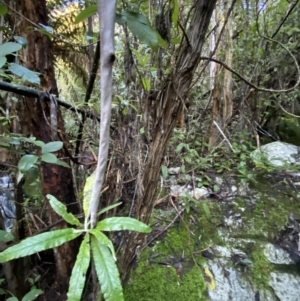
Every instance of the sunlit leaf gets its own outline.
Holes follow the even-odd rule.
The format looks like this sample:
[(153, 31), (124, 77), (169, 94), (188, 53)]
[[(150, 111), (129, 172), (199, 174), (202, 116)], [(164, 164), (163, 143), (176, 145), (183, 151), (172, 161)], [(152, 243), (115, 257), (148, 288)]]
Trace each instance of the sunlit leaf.
[(96, 169), (86, 180), (83, 192), (83, 210), (86, 218), (88, 216), (89, 212), (89, 208), (91, 200), (92, 192), (96, 175)]
[(103, 233), (100, 231), (96, 229), (92, 229), (88, 232), (94, 235), (100, 244), (106, 245), (110, 250), (114, 259), (115, 261), (116, 259), (116, 257), (114, 247), (111, 240)]
[(32, 301), (36, 299), (37, 297), (43, 293), (43, 291), (39, 289), (34, 288), (30, 290), (22, 299), (22, 301)]
[(91, 239), (91, 245), (93, 257), (95, 265), (96, 272), (101, 286), (101, 290), (103, 294), (106, 301), (124, 301), (123, 292), (120, 279), (119, 272), (114, 259), (107, 246), (100, 244), (96, 238), (92, 236)]
[(146, 91), (150, 91), (151, 89), (151, 83), (149, 78), (142, 78), (142, 82), (144, 90)]
[(24, 171), (26, 171), (30, 169), (35, 166), (35, 162), (36, 164), (38, 160), (38, 156), (28, 154), (30, 155), (25, 155), (19, 160), (18, 165), (19, 170)]
[(128, 230), (140, 232), (145, 233), (149, 233), (151, 232), (151, 228), (145, 224), (135, 219), (128, 217), (110, 217), (112, 218), (107, 218), (97, 223), (96, 229), (100, 230), (101, 231), (115, 231)]
[(42, 154), (44, 153), (55, 152), (61, 149), (63, 145), (63, 142), (59, 141), (52, 141), (54, 142), (50, 142), (46, 144), (42, 147)]
[(216, 283), (213, 275), (209, 269), (207, 268), (205, 268), (205, 278), (209, 288), (211, 289), (209, 290), (215, 290), (216, 288)]
[[(40, 79), (37, 73), (28, 69), (25, 67), (15, 63), (10, 63), (8, 69), (14, 74), (22, 78), (22, 79), (35, 84), (40, 84)], [(18, 45), (22, 46), (19, 44), (18, 44)]]
[(19, 243), (8, 248), (0, 253), (0, 263), (2, 263), (14, 259), (27, 256), (42, 251), (62, 245), (64, 243), (74, 239), (82, 234), (80, 232), (76, 232), (71, 228), (56, 230), (44, 233), (31, 237), (27, 238), (23, 240)]
[(97, 5), (92, 5), (88, 7), (79, 13), (79, 14), (75, 19), (75, 24), (79, 23), (91, 16), (95, 15), (97, 13), (98, 9)]
[(47, 163), (55, 163), (57, 162), (57, 158), (54, 154), (50, 153), (44, 153), (43, 155), (42, 153), (41, 160)]
[(87, 269), (88, 269), (90, 262), (90, 251), (89, 234), (86, 234), (85, 238), (84, 239), (81, 244), (74, 267), (73, 267), (71, 276), (70, 281), (69, 288), (67, 296), (69, 301), (80, 301), (85, 284), (86, 278)]
[(22, 49), (22, 45), (18, 43), (12, 42), (6, 42), (8, 43), (1, 44), (0, 47), (0, 56), (7, 56), (5, 55), (10, 54), (18, 51)]
[(67, 207), (53, 196), (49, 194), (47, 194), (47, 199), (48, 197), (51, 206), (55, 212), (59, 215), (67, 222), (72, 225), (76, 225), (77, 226), (81, 225), (80, 221), (71, 213), (68, 213), (67, 211)]

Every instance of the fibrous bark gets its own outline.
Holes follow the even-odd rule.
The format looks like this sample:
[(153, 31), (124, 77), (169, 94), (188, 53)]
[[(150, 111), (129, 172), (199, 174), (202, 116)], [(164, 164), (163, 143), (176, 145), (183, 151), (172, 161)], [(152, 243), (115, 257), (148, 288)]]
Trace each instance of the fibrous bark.
[[(37, 30), (34, 30), (35, 23), (37, 27), (41, 24), (46, 26), (48, 21), (45, 0), (16, 0), (7, 2), (11, 15), (12, 26), (18, 35), (26, 39), (28, 44), (21, 52), (19, 58), (20, 63), (28, 68), (41, 74), (41, 85), (44, 90), (58, 97), (58, 91), (54, 73), (53, 58), (51, 42), (48, 36)], [(25, 97), (24, 101), (25, 112), (20, 112), (25, 123), (26, 130), (25, 135), (32, 135), (46, 143), (60, 139), (64, 134), (64, 125), (59, 106), (52, 102), (40, 102), (37, 98)], [(57, 165), (42, 163), (41, 168), (42, 190), (44, 195), (51, 194), (68, 206), (69, 210), (76, 214), (77, 209), (75, 196), (73, 186), (72, 174), (70, 169)], [(68, 284), (68, 279), (75, 260), (76, 248), (70, 244), (65, 244), (62, 246), (54, 249), (54, 255), (56, 267), (56, 278), (52, 285), (60, 299), (67, 292)], [(60, 218), (52, 209), (47, 199), (45, 197), (45, 217), (49, 223), (54, 223)], [(59, 157), (68, 157), (63, 148), (57, 155)], [(51, 109), (52, 105), (52, 114), (50, 115)], [(53, 295), (53, 300), (57, 299)]]
[[(162, 162), (165, 150), (170, 139), (178, 117), (187, 99), (194, 73), (199, 63), (202, 49), (212, 13), (216, 4), (216, 0), (209, 1), (203, 0), (195, 0), (193, 15), (190, 22), (190, 26), (182, 46), (174, 57), (178, 58), (173, 72), (165, 82), (157, 100), (156, 119), (153, 132), (153, 139), (150, 145), (150, 151), (146, 165), (142, 169), (141, 182), (138, 188), (138, 199), (136, 204), (135, 217), (143, 222), (148, 223), (154, 206), (157, 184), (159, 179)], [(126, 245), (123, 250), (123, 255), (120, 264), (122, 278), (125, 283), (128, 278), (130, 271), (144, 244), (145, 236), (137, 233), (133, 233), (129, 235)]]

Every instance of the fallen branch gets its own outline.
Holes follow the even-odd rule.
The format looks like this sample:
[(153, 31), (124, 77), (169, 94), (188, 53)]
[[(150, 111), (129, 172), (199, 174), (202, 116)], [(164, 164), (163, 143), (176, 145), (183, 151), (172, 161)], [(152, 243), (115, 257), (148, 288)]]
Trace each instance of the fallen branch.
[[(50, 101), (50, 94), (46, 92), (37, 90), (35, 89), (20, 85), (17, 85), (1, 81), (0, 82), (0, 90), (6, 91), (8, 92), (12, 92), (19, 95), (27, 97), (33, 97), (37, 98), (41, 100)], [(89, 112), (84, 111), (86, 110), (79, 109), (55, 97), (54, 98), (59, 106), (66, 108), (73, 112), (78, 113), (84, 114), (86, 117), (100, 121), (99, 117)]]

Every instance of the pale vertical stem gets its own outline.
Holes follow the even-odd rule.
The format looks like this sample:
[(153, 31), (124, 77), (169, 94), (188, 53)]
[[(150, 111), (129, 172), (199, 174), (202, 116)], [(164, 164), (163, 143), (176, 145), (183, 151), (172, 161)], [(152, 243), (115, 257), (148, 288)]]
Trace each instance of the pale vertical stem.
[[(100, 27), (100, 34), (101, 56), (100, 60), (101, 70), (101, 79), (100, 83), (101, 89), (101, 112), (100, 133), (100, 137), (98, 159), (95, 181), (92, 193), (92, 197), (90, 207), (91, 228), (95, 227), (97, 220), (97, 215), (100, 199), (101, 190), (104, 180), (106, 170), (109, 147), (110, 134), (109, 136), (110, 127), (112, 94), (112, 69), (115, 58), (114, 39), (115, 18), (116, 12), (116, 4), (117, 0), (98, 0)], [(85, 227), (87, 228), (87, 219), (86, 217)]]

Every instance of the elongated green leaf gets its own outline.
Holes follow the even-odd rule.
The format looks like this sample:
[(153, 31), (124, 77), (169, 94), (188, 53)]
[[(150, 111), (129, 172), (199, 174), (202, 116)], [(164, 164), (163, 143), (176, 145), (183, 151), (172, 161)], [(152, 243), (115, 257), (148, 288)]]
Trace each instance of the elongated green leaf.
[(102, 231), (113, 231), (128, 230), (140, 232), (145, 233), (149, 233), (151, 232), (151, 228), (145, 224), (135, 219), (128, 217), (110, 217), (112, 218), (107, 218), (97, 223), (96, 229)]
[(8, 69), (14, 74), (31, 83), (38, 84), (39, 86), (40, 82), (40, 79), (37, 73), (33, 71), (32, 71), (25, 67), (15, 63), (10, 63)]
[(43, 291), (39, 289), (31, 289), (22, 299), (22, 301), (32, 301), (36, 299), (37, 297), (43, 293)]
[(18, 168), (22, 171), (26, 171), (30, 169), (35, 166), (35, 164), (38, 160), (38, 156), (34, 155), (25, 155), (19, 160), (18, 164)]
[(66, 229), (62, 229), (44, 233), (31, 237), (25, 239), (18, 244), (8, 248), (4, 251), (0, 253), (0, 263), (2, 263), (14, 259), (27, 256), (42, 251), (59, 246), (68, 241), (72, 240), (81, 235), (81, 232), (76, 232), (71, 227)]
[(96, 229), (92, 229), (88, 232), (94, 235), (100, 244), (106, 245), (110, 250), (114, 259), (115, 261), (116, 259), (116, 257), (114, 247), (111, 240), (103, 233), (100, 231)]
[(18, 298), (17, 298), (13, 296), (13, 297), (8, 298), (7, 301), (19, 301)]
[(87, 217), (89, 213), (89, 208), (91, 200), (92, 192), (94, 184), (96, 173), (96, 169), (86, 180), (86, 181), (83, 192), (83, 209), (85, 217)]
[(6, 42), (8, 43), (1, 44), (0, 47), (0, 56), (7, 56), (5, 55), (10, 54), (18, 51), (22, 49), (22, 45), (18, 44), (20, 43), (10, 42)]
[(100, 244), (96, 238), (92, 236), (91, 239), (91, 245), (93, 257), (95, 265), (96, 272), (99, 280), (104, 297), (105, 301), (123, 301), (124, 299), (123, 292), (120, 279), (119, 272), (115, 262), (107, 246)]
[(42, 153), (41, 160), (47, 163), (54, 163), (54, 165), (57, 161), (57, 157), (54, 154), (50, 153), (44, 153), (43, 155)]
[(142, 82), (144, 90), (146, 91), (150, 91), (151, 89), (151, 83), (149, 78), (142, 78)]
[(79, 23), (91, 16), (96, 14), (98, 10), (98, 9), (97, 5), (92, 5), (88, 7), (79, 13), (79, 14), (75, 19), (75, 24), (78, 23)]
[(49, 194), (47, 194), (47, 198), (49, 199), (50, 203), (51, 206), (56, 213), (61, 216), (67, 222), (72, 225), (76, 225), (77, 226), (81, 225), (80, 221), (71, 213), (69, 213), (67, 212), (67, 208), (64, 204), (59, 201), (53, 196)]
[(2, 56), (0, 58), (0, 68), (2, 68), (5, 64), (7, 60), (6, 57)]
[(98, 214), (99, 215), (100, 215), (118, 206), (122, 204), (122, 202), (118, 202), (120, 203), (113, 204), (109, 206), (102, 209)]
[(68, 296), (68, 301), (80, 301), (84, 287), (86, 279), (86, 273), (90, 263), (90, 251), (89, 234), (86, 234), (84, 240), (82, 241), (76, 261), (72, 271), (69, 288), (67, 296)]
[(46, 144), (42, 147), (42, 154), (51, 152), (55, 152), (61, 149), (63, 145), (63, 142), (59, 141), (52, 141), (54, 142), (50, 142)]

